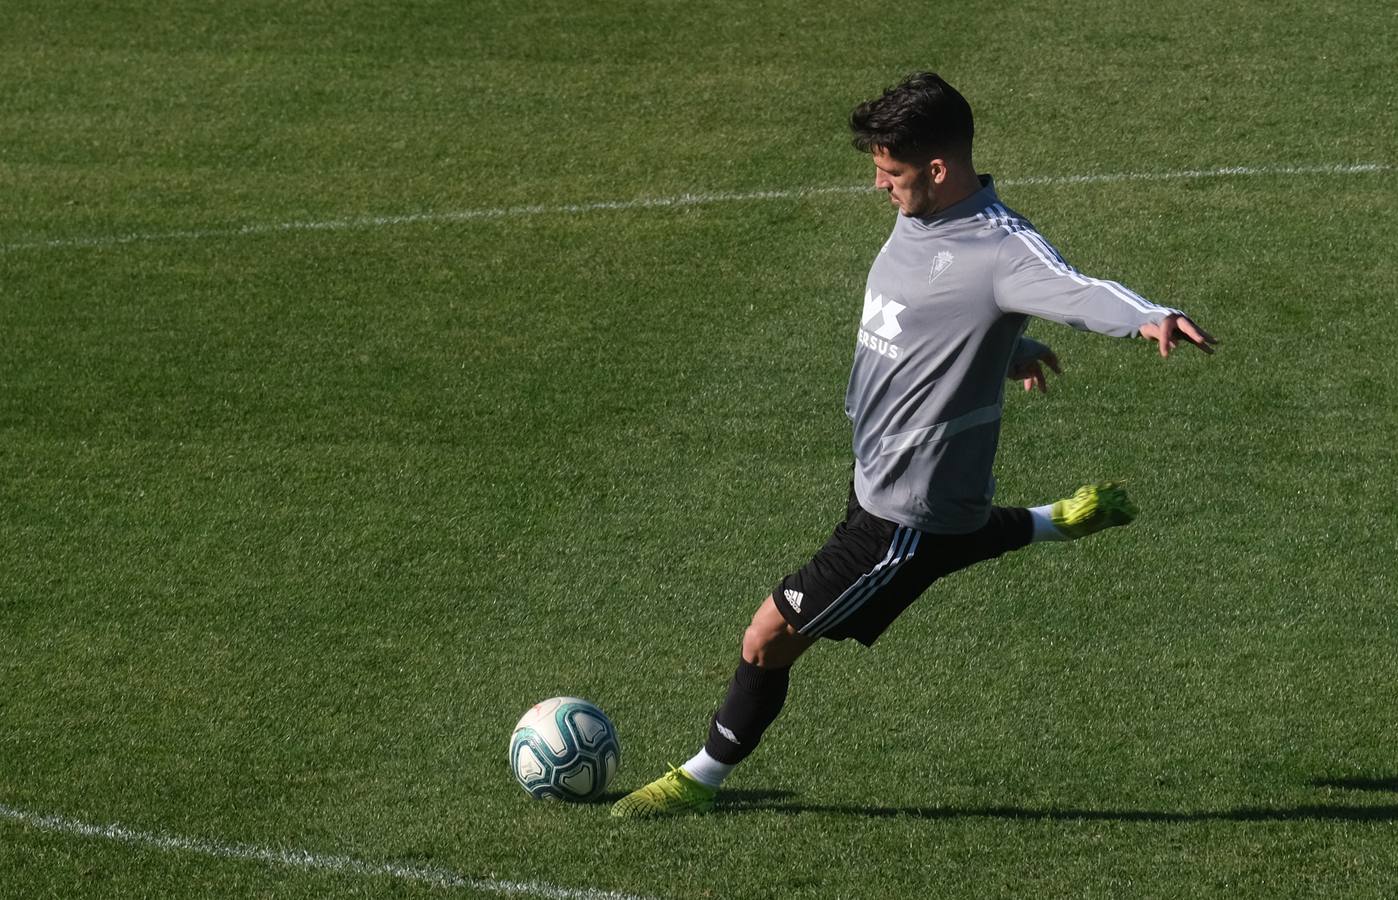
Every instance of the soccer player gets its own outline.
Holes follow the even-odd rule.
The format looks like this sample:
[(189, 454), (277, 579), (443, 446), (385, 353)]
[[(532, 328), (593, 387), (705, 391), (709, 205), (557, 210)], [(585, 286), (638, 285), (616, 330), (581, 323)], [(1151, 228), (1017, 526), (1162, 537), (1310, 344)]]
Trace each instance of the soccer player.
[(1022, 380), (1025, 390), (1047, 390), (1044, 368), (1061, 371), (1052, 349), (1022, 336), (1030, 315), (1114, 337), (1142, 336), (1156, 342), (1162, 358), (1183, 341), (1211, 353), (1214, 339), (1179, 310), (1158, 306), (1115, 282), (1089, 277), (1072, 268), (1030, 223), (1000, 202), (990, 176), (978, 175), (972, 161), (973, 117), (968, 101), (936, 74), (917, 73), (853, 110), (850, 122), (855, 147), (872, 155), (876, 184), (900, 212), (868, 275), (845, 408), (852, 422), (855, 465), (846, 518), (805, 566), (782, 580), (756, 611), (742, 638), (740, 662), (700, 750), (691, 760), (614, 803), (613, 816), (641, 817), (710, 810), (723, 779), (753, 751), (784, 705), (792, 664), (820, 638), (872, 644), (900, 613), (941, 576), (1039, 541), (1073, 540), (1132, 521), (1137, 511), (1119, 483), (1086, 484), (1065, 500), (1034, 508), (992, 506), (992, 465), (998, 443), (1005, 379)]

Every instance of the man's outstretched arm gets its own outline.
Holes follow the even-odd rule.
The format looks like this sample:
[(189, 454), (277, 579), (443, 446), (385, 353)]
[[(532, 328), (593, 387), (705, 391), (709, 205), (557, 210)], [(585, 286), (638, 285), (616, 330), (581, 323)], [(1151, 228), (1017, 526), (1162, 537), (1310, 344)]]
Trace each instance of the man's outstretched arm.
[(1180, 310), (1155, 304), (1117, 282), (1086, 276), (1070, 266), (1042, 236), (1026, 226), (1013, 229), (1002, 242), (996, 262), (994, 287), (996, 302), (1002, 310), (1035, 316), (1108, 336), (1126, 337), (1138, 334), (1157, 343), (1164, 357), (1183, 340), (1211, 353), (1215, 339)]

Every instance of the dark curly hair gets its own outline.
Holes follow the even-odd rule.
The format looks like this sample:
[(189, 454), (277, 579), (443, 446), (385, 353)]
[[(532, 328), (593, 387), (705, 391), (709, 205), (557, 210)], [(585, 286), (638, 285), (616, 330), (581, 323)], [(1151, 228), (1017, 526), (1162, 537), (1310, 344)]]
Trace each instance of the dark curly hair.
[(915, 163), (924, 163), (938, 156), (947, 156), (970, 162), (974, 127), (971, 107), (963, 96), (935, 73), (919, 72), (908, 76), (895, 86), (886, 89), (880, 97), (859, 104), (850, 115), (853, 146), (863, 152), (872, 152), (879, 147), (898, 160)]

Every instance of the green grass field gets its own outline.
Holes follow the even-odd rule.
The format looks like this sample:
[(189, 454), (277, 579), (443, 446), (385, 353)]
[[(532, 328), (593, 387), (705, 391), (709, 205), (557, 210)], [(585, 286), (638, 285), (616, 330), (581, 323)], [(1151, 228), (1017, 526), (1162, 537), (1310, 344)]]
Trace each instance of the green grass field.
[[(638, 896), (660, 898), (1391, 896), (1398, 892), (1395, 406), (1397, 16), (1380, 4), (1031, 3), (955, 8), (836, 3), (21, 2), (0, 5), (0, 716), (0, 897)], [(1218, 354), (1155, 358), (1149, 346), (1035, 324), (1067, 367), (1048, 396), (1011, 395), (997, 469), (1001, 503), (1040, 504), (1094, 478), (1126, 478), (1145, 513), (1134, 527), (1073, 546), (1036, 547), (942, 581), (872, 649), (826, 643), (799, 663), (785, 713), (713, 816), (645, 824), (611, 820), (607, 806), (531, 802), (505, 766), (510, 727), (534, 701), (561, 693), (591, 697), (615, 718), (625, 751), (613, 798), (694, 753), (736, 660), (740, 630), (773, 583), (816, 549), (842, 511), (850, 452), (842, 401), (867, 267), (894, 221), (866, 159), (847, 146), (851, 106), (918, 67), (939, 70), (978, 111), (978, 163), (1078, 267), (1187, 310), (1222, 340)], [(1166, 176), (1248, 166), (1253, 174)], [(1069, 175), (1150, 176), (1074, 183)]]

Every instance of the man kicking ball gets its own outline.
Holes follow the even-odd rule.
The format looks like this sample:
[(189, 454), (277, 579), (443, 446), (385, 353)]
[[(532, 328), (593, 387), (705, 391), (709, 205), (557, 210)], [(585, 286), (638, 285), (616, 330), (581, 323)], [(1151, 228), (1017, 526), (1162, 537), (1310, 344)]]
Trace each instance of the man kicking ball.
[(1183, 340), (1209, 353), (1214, 339), (1178, 310), (1155, 305), (1117, 283), (1086, 276), (1073, 269), (1030, 223), (1000, 202), (990, 177), (977, 174), (972, 161), (973, 119), (968, 102), (939, 76), (918, 72), (852, 112), (853, 145), (873, 156), (876, 187), (885, 191), (900, 213), (868, 276), (845, 410), (853, 422), (855, 467), (845, 519), (805, 567), (783, 579), (760, 605), (743, 635), (740, 661), (701, 750), (686, 763), (616, 802), (613, 816), (642, 817), (709, 810), (723, 781), (755, 748), (784, 705), (792, 664), (819, 638), (856, 640), (868, 647), (937, 578), (1035, 542), (1073, 540), (1132, 521), (1138, 511), (1117, 483), (1088, 484), (1064, 500), (1037, 508), (994, 507), (992, 467), (999, 437), (1005, 377), (1023, 381), (1025, 389), (1047, 390), (1043, 365), (1058, 373), (1058, 359), (1048, 347), (1022, 336), (1030, 315), (1113, 337), (1143, 336), (1156, 342), (1163, 357)]

